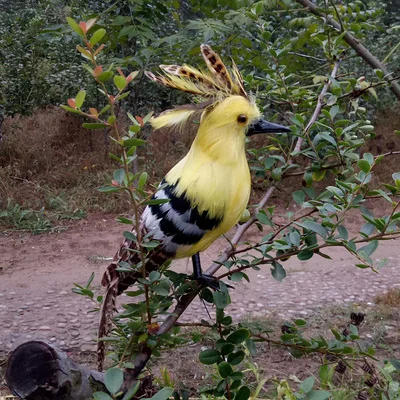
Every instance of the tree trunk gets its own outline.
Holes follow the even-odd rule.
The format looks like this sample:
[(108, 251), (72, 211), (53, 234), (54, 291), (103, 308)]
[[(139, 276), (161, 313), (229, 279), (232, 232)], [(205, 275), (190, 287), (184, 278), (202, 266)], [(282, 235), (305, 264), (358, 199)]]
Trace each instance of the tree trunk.
[(54, 346), (42, 341), (29, 341), (17, 347), (11, 354), (8, 360), (5, 379), (7, 384), (15, 395), (21, 398), (31, 400), (87, 400), (92, 398), (94, 392), (99, 391), (103, 391), (107, 392), (104, 385), (104, 374), (97, 371), (93, 371), (72, 361), (64, 352)]

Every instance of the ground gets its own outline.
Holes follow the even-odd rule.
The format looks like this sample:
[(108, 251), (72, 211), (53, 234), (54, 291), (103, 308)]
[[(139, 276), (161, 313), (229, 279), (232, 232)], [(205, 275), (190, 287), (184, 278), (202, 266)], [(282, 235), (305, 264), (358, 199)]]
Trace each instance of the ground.
[[(98, 315), (91, 312), (93, 304), (85, 298), (71, 292), (74, 283), (85, 284), (91, 273), (95, 272), (94, 287), (99, 287), (101, 275), (120, 242), (123, 228), (109, 216), (93, 215), (87, 219), (71, 223), (67, 230), (56, 233), (33, 236), (27, 233), (2, 233), (0, 239), (0, 358), (20, 343), (34, 339), (44, 339), (56, 344), (66, 351), (86, 361), (92, 362)], [(400, 289), (400, 255), (398, 242), (389, 241), (381, 243), (373, 258), (388, 258), (388, 263), (379, 273), (354, 267), (355, 260), (344, 250), (338, 247), (325, 252), (331, 256), (333, 261), (318, 257), (303, 262), (292, 258), (284, 263), (288, 276), (281, 284), (273, 279), (268, 268), (249, 272), (251, 283), (238, 283), (232, 293), (232, 304), (228, 310), (237, 319), (250, 318), (260, 318), (274, 322), (295, 317), (308, 317), (310, 321), (316, 323), (321, 320), (321, 312), (326, 313), (324, 324), (345, 324), (351, 309), (367, 313), (367, 318), (373, 314), (375, 296), (396, 287)], [(283, 362), (286, 353), (266, 350), (260, 362), (262, 370), (276, 371), (288, 375), (304, 374), (312, 360)], [(400, 358), (399, 339), (399, 321), (392, 318), (382, 324), (374, 317), (369, 322), (371, 340), (379, 341), (380, 335), (395, 336), (394, 356)], [(181, 377), (190, 358), (196, 358), (199, 348), (194, 348), (188, 352), (177, 349), (181, 362), (173, 361), (172, 368), (177, 376)], [(200, 301), (195, 301), (184, 315), (184, 321), (207, 319), (207, 312)], [(203, 255), (203, 265), (207, 266), (228, 243), (222, 238)], [(191, 269), (186, 259), (174, 263), (173, 268), (182, 271)], [(171, 361), (167, 357), (159, 361), (159, 365), (171, 365)], [(191, 380), (203, 374), (200, 366)], [(257, 231), (251, 231), (249, 236), (256, 235)]]

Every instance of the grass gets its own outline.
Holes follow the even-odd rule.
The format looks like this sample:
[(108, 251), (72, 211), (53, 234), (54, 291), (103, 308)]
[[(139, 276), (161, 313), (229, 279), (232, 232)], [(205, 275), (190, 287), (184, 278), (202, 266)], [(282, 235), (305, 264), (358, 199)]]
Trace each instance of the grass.
[(399, 308), (400, 310), (400, 289), (398, 288), (391, 288), (393, 289), (389, 289), (386, 293), (379, 295), (375, 297), (375, 302), (380, 305)]
[(60, 231), (67, 228), (59, 224), (62, 221), (84, 219), (86, 215), (85, 211), (78, 209), (72, 212), (57, 210), (51, 211), (47, 211), (43, 208), (40, 210), (25, 209), (20, 205), (15, 203), (10, 199), (5, 210), (0, 213), (0, 226), (8, 230), (28, 231), (34, 234), (38, 234), (48, 232)]

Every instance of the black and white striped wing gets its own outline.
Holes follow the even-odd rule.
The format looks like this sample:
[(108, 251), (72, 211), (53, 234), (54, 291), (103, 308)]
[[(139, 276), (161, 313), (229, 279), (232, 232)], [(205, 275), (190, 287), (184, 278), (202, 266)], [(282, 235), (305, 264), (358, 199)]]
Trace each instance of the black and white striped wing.
[(142, 221), (146, 229), (155, 240), (159, 240), (162, 244), (165, 253), (173, 257), (181, 246), (188, 246), (193, 245), (199, 242), (207, 232), (217, 227), (221, 223), (222, 218), (210, 218), (207, 211), (199, 212), (197, 207), (193, 207), (184, 193), (179, 196), (175, 195), (177, 183), (171, 186), (164, 181), (160, 184), (160, 188), (153, 197), (155, 199), (168, 199), (169, 202), (157, 205), (153, 205), (147, 206), (142, 216)]

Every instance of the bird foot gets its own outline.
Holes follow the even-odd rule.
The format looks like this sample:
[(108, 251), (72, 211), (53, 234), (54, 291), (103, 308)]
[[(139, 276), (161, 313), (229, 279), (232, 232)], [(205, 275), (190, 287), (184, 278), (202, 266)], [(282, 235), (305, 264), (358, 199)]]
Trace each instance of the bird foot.
[[(196, 277), (192, 275), (191, 279), (196, 280), (201, 286), (208, 287), (214, 290), (220, 290), (220, 281), (215, 277), (211, 275), (205, 274), (201, 274), (200, 276)], [(233, 286), (226, 284), (225, 285), (229, 288), (234, 288)]]

